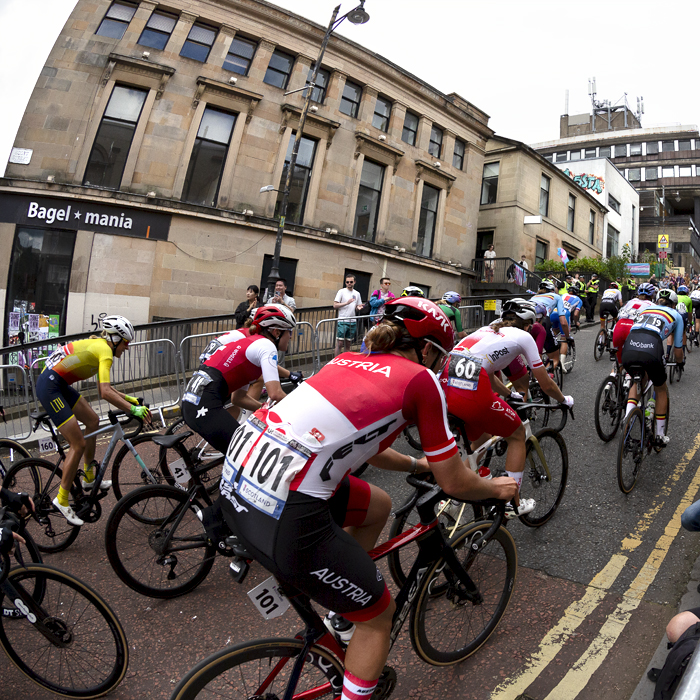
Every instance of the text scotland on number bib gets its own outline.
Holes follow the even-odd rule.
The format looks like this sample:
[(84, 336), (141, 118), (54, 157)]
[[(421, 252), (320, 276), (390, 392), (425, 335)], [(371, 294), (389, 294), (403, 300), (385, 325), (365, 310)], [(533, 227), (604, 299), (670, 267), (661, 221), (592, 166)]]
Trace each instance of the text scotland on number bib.
[(228, 450), (222, 476), (222, 495), (227, 496), (233, 491), (245, 502), (276, 519), (279, 518), (286, 502), (291, 481), (304, 467), (313, 454), (311, 450), (279, 430), (268, 427), (266, 423), (254, 415), (243, 425), (237, 429)]

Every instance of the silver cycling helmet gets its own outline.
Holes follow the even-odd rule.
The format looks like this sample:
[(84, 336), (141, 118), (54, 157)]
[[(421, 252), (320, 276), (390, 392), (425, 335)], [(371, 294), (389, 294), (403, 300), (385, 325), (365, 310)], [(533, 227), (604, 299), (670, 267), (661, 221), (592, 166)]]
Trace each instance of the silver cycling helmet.
[(130, 321), (124, 317), (119, 315), (111, 315), (102, 318), (102, 327), (109, 337), (112, 342), (116, 344), (122, 339), (128, 342), (132, 342), (135, 336), (134, 328)]
[(505, 318), (507, 314), (513, 314), (524, 321), (530, 323), (535, 323), (537, 317), (535, 304), (522, 298), (516, 298), (503, 302), (501, 318)]

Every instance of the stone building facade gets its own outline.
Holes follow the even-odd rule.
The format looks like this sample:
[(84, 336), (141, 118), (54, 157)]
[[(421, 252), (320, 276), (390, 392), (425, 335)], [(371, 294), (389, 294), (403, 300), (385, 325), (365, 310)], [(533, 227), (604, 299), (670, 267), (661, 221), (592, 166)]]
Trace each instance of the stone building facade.
[(531, 270), (538, 262), (557, 258), (557, 248), (563, 247), (571, 260), (580, 256), (596, 257), (601, 255), (606, 207), (587, 190), (575, 183), (573, 179), (523, 143), (496, 135), (487, 144), (484, 165), (484, 184), (482, 188), (477, 239), (477, 258), (492, 242), (498, 256), (519, 260), (521, 254), (525, 254)]
[[(17, 302), (33, 305), (37, 313), (60, 315), (62, 331), (87, 330), (100, 313), (122, 312), (138, 324), (157, 318), (179, 318), (230, 312), (244, 297), (245, 288), (266, 278), (275, 239), (278, 192), (259, 192), (265, 185), (280, 189), (303, 102), (302, 92), (326, 28), (260, 0), (171, 0), (165, 7), (151, 0), (79, 0), (52, 50), (28, 104), (0, 190), (0, 242), (5, 325)], [(420, 283), (434, 296), (450, 289), (466, 290), (466, 269), (474, 254), (484, 153), (490, 131), (487, 114), (456, 94), (444, 94), (381, 57), (348, 40), (332, 36), (304, 132), (282, 249), (282, 274), (287, 276), (298, 306), (330, 305), (347, 269), (358, 273), (358, 288), (376, 289), (380, 276), (390, 276), (396, 287)], [(28, 273), (30, 257), (40, 274)]]

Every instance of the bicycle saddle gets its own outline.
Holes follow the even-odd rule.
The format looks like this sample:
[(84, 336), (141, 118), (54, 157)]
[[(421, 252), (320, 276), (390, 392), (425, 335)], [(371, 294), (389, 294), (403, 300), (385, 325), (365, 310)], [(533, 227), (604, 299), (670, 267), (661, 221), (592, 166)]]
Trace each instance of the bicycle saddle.
[(642, 379), (645, 373), (644, 368), (640, 365), (630, 365), (627, 369), (628, 372), (633, 379), (633, 380), (637, 381)]
[(170, 435), (153, 436), (153, 442), (158, 445), (166, 448), (170, 448), (180, 443), (192, 435), (193, 435), (193, 431), (186, 431)]
[(30, 414), (30, 418), (34, 421), (40, 422), (44, 422), (48, 417), (48, 413), (44, 411), (32, 411)]

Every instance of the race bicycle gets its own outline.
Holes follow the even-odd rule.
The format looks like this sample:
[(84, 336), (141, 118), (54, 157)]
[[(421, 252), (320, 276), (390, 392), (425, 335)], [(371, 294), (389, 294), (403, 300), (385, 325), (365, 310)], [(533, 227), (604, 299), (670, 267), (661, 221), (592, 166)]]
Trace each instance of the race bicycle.
[(609, 352), (612, 346), (613, 331), (615, 323), (615, 320), (609, 315), (605, 320), (605, 329), (601, 329), (596, 337), (594, 348), (594, 357), (596, 361), (600, 360), (605, 352)]
[[(416, 502), (421, 521), (399, 537), (394, 538), (370, 551), (369, 555), (376, 561), (411, 543), (418, 543), (418, 555), (398, 594), (390, 638), (393, 645), (406, 619), (410, 620), (410, 638), (415, 651), (421, 659), (433, 665), (446, 666), (458, 663), (477, 651), (490, 637), (504, 614), (513, 592), (517, 569), (517, 551), (511, 535), (502, 525), (505, 507), (502, 501), (482, 501), (473, 505), (496, 510), (493, 519), (470, 524), (448, 539), (435, 514), (436, 505), (446, 498), (440, 487), (409, 475), (407, 481), (422, 494)], [(286, 583), (279, 586), (272, 577), (248, 594), (266, 619), (291, 606), (305, 624), (305, 629), (292, 638), (268, 638), (241, 644), (218, 651), (201, 662), (182, 679), (171, 695), (171, 700), (186, 700), (228, 697), (273, 700), (299, 698), (337, 698), (342, 691), (345, 650), (329, 632), (307, 596)], [(372, 699), (388, 699), (397, 684), (396, 672), (386, 666)]]
[(595, 401), (594, 416), (596, 431), (601, 440), (608, 442), (612, 440), (617, 433), (621, 421), (625, 414), (628, 390), (631, 380), (622, 366), (617, 359), (617, 348), (610, 348), (610, 361), (615, 363), (613, 373), (604, 378), (597, 392)]

